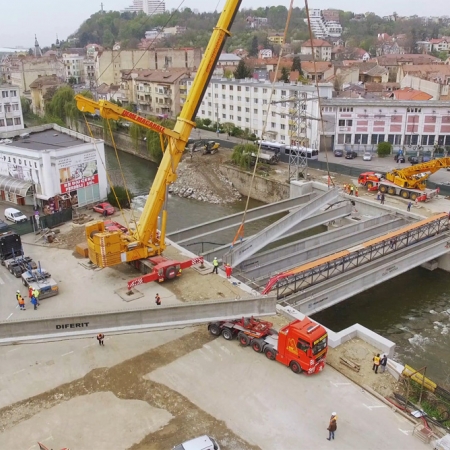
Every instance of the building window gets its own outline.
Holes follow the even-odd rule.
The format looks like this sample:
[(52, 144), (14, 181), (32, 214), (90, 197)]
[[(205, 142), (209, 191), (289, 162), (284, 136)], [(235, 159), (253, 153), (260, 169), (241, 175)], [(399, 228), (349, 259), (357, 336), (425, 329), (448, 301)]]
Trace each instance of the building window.
[(241, 112), (239, 111), (241, 111), (241, 107), (239, 105), (237, 108), (237, 111)]
[[(214, 87), (217, 88), (218, 88), (218, 84), (214, 84)], [(191, 84), (191, 82), (188, 83)]]
[(404, 145), (409, 145), (407, 146), (416, 145), (418, 144), (418, 135), (405, 135), (405, 138)]
[(421, 108), (418, 108), (408, 107), (407, 110), (408, 113), (419, 113), (421, 112)]
[(212, 105), (212, 103), (210, 102), (208, 102), (208, 107), (211, 107)]
[(266, 94), (267, 93), (267, 89), (265, 87), (263, 90), (263, 94)]
[(17, 91), (15, 90), (11, 90), (10, 92), (10, 96), (12, 97), (16, 97), (17, 95)]
[(355, 134), (354, 144), (361, 144), (363, 145), (368, 144), (368, 134)]
[(285, 114), (281, 114), (281, 119), (285, 119)]
[(14, 125), (21, 125), (21, 119), (20, 117), (16, 117), (15, 119), (14, 117)]
[(254, 100), (255, 105), (256, 104), (258, 103), (258, 99), (256, 97)]
[(339, 125), (340, 127), (344, 127), (346, 126), (351, 127), (352, 125), (352, 120), (346, 120), (343, 119), (339, 120)]
[(271, 123), (271, 128), (275, 128), (276, 127), (276, 123), (272, 122)]
[(377, 144), (385, 141), (385, 135), (383, 134), (372, 134), (371, 139), (371, 144)]
[(282, 107), (286, 107), (286, 102), (282, 102), (281, 105)]
[(237, 116), (237, 121), (239, 122), (243, 121), (242, 120), (241, 116)]
[(254, 92), (258, 92), (258, 88), (256, 87), (254, 87)]
[(388, 142), (394, 145), (401, 145), (401, 135), (394, 135), (390, 134), (389, 136), (388, 134)]
[(421, 141), (421, 145), (430, 145), (430, 146), (435, 144), (435, 135), (422, 135)]
[(233, 97), (231, 94), (229, 97), (229, 100), (233, 101)]
[(263, 99), (263, 105), (267, 105), (267, 100)]
[(237, 101), (241, 102), (240, 101), (242, 100), (241, 96), (237, 96)]
[(222, 96), (222, 99), (226, 99), (226, 97), (224, 93)]
[(237, 91), (241, 91), (241, 86), (237, 86)]
[(4, 110), (5, 108), (5, 112), (11, 112), (11, 107), (8, 103), (8, 105), (5, 105)]
[(284, 130), (285, 128), (285, 124), (281, 124), (280, 127), (280, 129)]
[(248, 87), (246, 87), (245, 91), (248, 92), (249, 92), (250, 88)]
[(450, 146), (450, 135), (442, 135), (438, 136), (438, 145), (443, 146), (441, 145)]
[(8, 95), (8, 91), (2, 91), (2, 98), (6, 98), (10, 95)]
[(234, 118), (233, 114), (232, 116), (231, 114), (229, 117), (230, 120), (233, 120)]
[(286, 96), (286, 91), (284, 90), (281, 91), (281, 96), (284, 96), (282, 97)]
[(250, 99), (249, 97), (246, 97), (245, 100), (246, 103), (249, 103)]
[(222, 104), (222, 109), (225, 110), (226, 109), (226, 105), (224, 104)]
[(258, 114), (258, 109), (255, 109), (253, 110), (255, 114)]
[(232, 105), (230, 105), (229, 108), (231, 111), (234, 110), (234, 106)]
[(215, 94), (215, 98), (217, 99), (218, 98), (218, 94)]
[(245, 112), (248, 113), (250, 112), (250, 108), (245, 108)]
[(281, 140), (284, 141), (285, 139), (285, 135), (280, 135)]
[(201, 110), (201, 114), (204, 115), (205, 115), (205, 111), (203, 110)]
[(351, 144), (351, 134), (338, 134), (338, 144)]
[(230, 92), (231, 91), (233, 90), (233, 86), (231, 84), (229, 87)]
[(353, 112), (353, 107), (340, 107), (339, 110), (339, 112)]
[(0, 119), (0, 127), (4, 127), (5, 125), (5, 120), (4, 119)]
[(249, 122), (249, 118), (246, 118), (245, 121), (247, 124)]
[(225, 90), (226, 88), (226, 86), (225, 85), (221, 85), (222, 90)]
[(222, 118), (225, 119), (226, 119), (226, 114), (222, 114)]
[(13, 121), (12, 118), (7, 118), (6, 120), (6, 124), (7, 126), (11, 126), (13, 125)]

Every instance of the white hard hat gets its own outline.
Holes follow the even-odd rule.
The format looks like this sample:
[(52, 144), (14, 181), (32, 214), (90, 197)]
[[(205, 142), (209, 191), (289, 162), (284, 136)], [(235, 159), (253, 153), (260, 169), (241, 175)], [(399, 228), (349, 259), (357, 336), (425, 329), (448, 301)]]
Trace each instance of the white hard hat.
[(336, 416), (337, 413), (336, 412), (332, 412), (332, 416)]
[(18, 293), (20, 293), (20, 290), (15, 291)]
[(217, 257), (214, 257), (214, 259), (217, 259)]

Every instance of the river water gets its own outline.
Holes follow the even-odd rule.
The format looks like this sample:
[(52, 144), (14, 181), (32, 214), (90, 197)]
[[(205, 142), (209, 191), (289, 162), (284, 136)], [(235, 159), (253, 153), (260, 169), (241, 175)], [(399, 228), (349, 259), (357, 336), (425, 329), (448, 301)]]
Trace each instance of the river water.
[[(439, 383), (450, 383), (450, 274), (439, 270), (431, 272), (421, 268), (417, 268), (351, 298), (315, 315), (314, 318), (334, 331), (339, 331), (355, 323), (360, 323), (396, 343), (396, 360), (410, 365), (417, 369), (427, 365), (427, 376)], [(246, 205), (244, 201), (223, 205), (215, 205), (173, 196), (169, 198), (168, 211), (168, 232), (173, 231), (242, 211)], [(157, 169), (155, 164), (120, 151), (120, 162), (130, 191), (137, 194), (144, 194), (148, 193)], [(112, 149), (106, 147), (106, 163), (109, 170), (117, 175), (118, 164)], [(246, 237), (271, 223), (268, 219), (246, 225)], [(231, 230), (216, 239), (218, 244), (230, 242), (236, 230)], [(304, 237), (322, 231), (317, 229), (305, 233)], [(251, 201), (250, 207), (261, 206), (259, 202)], [(200, 251), (200, 244), (189, 249), (193, 251)], [(204, 243), (204, 249), (216, 245)], [(367, 363), (371, 364), (370, 357)]]

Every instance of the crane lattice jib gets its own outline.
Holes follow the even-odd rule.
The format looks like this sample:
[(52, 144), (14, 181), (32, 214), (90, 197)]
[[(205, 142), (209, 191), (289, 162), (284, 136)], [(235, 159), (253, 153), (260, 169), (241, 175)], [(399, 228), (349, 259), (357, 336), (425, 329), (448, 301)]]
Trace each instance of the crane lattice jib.
[(399, 186), (413, 188), (425, 189), (425, 181), (434, 173), (442, 168), (450, 168), (450, 157), (445, 157), (414, 165), (406, 168), (393, 170), (386, 174), (386, 179), (394, 183)]
[[(176, 170), (179, 163), (192, 129), (195, 125), (194, 120), (224, 45), (226, 38), (230, 33), (230, 29), (240, 6), (241, 0), (227, 0), (200, 64), (185, 103), (177, 120), (173, 131), (108, 102), (97, 102), (77, 96), (77, 107), (83, 111), (93, 113), (98, 110), (103, 117), (117, 120), (122, 118), (145, 127), (166, 136), (168, 142), (145, 205), (135, 231), (132, 236), (121, 235), (119, 255), (114, 249), (117, 244), (117, 238), (105, 231), (101, 225), (92, 225), (86, 232), (88, 238), (89, 256), (92, 261), (102, 267), (113, 265), (121, 262), (137, 260), (162, 253), (165, 248), (165, 232), (167, 220), (167, 213), (166, 208), (161, 212), (166, 198), (168, 185), (176, 181)], [(157, 231), (158, 218), (161, 213), (161, 232)]]

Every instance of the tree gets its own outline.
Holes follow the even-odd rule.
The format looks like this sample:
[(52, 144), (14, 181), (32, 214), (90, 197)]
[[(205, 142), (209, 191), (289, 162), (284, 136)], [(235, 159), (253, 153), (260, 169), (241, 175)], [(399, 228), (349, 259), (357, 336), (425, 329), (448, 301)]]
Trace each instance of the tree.
[(279, 81), (283, 81), (285, 83), (289, 83), (290, 79), (290, 73), (288, 68), (286, 67), (282, 67), (281, 71), (281, 75), (279, 79)]
[(249, 51), (249, 56), (257, 56), (258, 54), (258, 40), (257, 36), (253, 36), (251, 43), (251, 45)]
[(292, 63), (291, 71), (298, 71), (300, 77), (303, 77), (303, 73), (301, 67), (301, 61), (299, 56), (295, 56), (293, 59), (293, 65)]
[(377, 148), (377, 152), (378, 156), (382, 157), (390, 155), (392, 151), (392, 144), (388, 142), (382, 142), (378, 144)]
[(107, 198), (108, 202), (113, 206), (123, 208), (129, 208), (130, 206), (129, 204), (135, 196), (134, 194), (128, 191), (122, 186), (112, 186), (111, 191), (108, 193)]
[(75, 77), (71, 76), (68, 80), (69, 85), (71, 85), (71, 86), (77, 83), (75, 82), (77, 81)]
[(232, 133), (235, 126), (233, 123), (229, 122), (226, 122), (222, 123), (222, 128), (229, 136)]
[(241, 60), (238, 65), (235, 71), (233, 72), (235, 79), (241, 79), (250, 78), (252, 75), (252, 71), (248, 68), (243, 60)]
[(209, 127), (211, 124), (211, 120), (209, 118), (205, 118), (204, 120), (203, 118), (203, 125), (206, 125), (204, 126)]
[(30, 101), (25, 97), (21, 96), (20, 98), (21, 104), (22, 112), (24, 116), (28, 115), (31, 111)]

